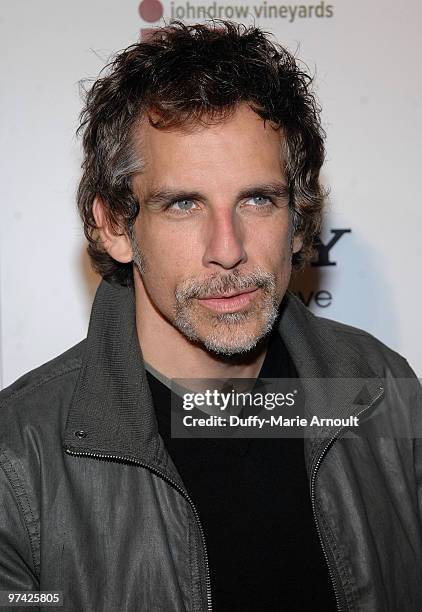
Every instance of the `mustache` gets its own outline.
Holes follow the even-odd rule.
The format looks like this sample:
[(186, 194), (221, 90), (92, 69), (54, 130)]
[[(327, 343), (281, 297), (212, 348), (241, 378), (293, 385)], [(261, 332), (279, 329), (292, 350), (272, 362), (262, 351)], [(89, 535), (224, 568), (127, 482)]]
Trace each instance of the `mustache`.
[(236, 270), (226, 275), (216, 274), (204, 280), (192, 279), (185, 280), (175, 291), (176, 300), (180, 303), (193, 299), (204, 299), (214, 294), (247, 290), (260, 288), (267, 292), (273, 292), (276, 286), (274, 274), (265, 271), (259, 268), (248, 274), (243, 274)]

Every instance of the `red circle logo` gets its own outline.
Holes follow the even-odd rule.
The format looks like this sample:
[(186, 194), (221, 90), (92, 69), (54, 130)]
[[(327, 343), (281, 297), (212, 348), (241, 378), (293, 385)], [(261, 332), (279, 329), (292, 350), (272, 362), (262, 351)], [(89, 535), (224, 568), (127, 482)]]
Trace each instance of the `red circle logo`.
[(145, 21), (150, 22), (154, 22), (159, 20), (162, 16), (164, 11), (162, 3), (158, 0), (143, 0), (140, 4), (138, 10), (140, 17)]

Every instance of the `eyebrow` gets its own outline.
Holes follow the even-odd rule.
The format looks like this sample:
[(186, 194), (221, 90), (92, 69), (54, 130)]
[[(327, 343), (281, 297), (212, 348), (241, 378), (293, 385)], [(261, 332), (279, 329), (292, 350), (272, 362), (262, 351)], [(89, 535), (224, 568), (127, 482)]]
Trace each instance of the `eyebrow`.
[[(199, 191), (187, 190), (169, 189), (164, 187), (160, 189), (151, 191), (144, 200), (144, 205), (152, 208), (156, 208), (175, 201), (187, 199), (192, 200), (200, 200), (208, 203), (208, 198)], [(258, 194), (266, 197), (281, 198), (289, 198), (289, 188), (282, 182), (275, 181), (267, 183), (260, 183), (248, 186), (244, 188), (237, 194), (236, 199), (239, 200), (249, 198)]]

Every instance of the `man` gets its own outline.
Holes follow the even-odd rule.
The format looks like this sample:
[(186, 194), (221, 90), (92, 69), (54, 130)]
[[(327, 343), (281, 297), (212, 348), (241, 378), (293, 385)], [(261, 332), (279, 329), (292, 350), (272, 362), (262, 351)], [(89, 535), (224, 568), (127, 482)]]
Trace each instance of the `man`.
[[(413, 434), (420, 422), (419, 403), (395, 379), (415, 377), (404, 359), (362, 331), (314, 317), (294, 296), (286, 292), (292, 268), (307, 261), (320, 223), (324, 193), (318, 178), (325, 152), (318, 110), (309, 87), (310, 81), (287, 51), (271, 42), (260, 30), (231, 24), (187, 26), (177, 22), (122, 52), (89, 91), (82, 117), (84, 160), (78, 200), (94, 266), (103, 277), (94, 302), (87, 339), (47, 364), (21, 378), (1, 394), (0, 588), (9, 591), (62, 591), (63, 609), (72, 611), (339, 610), (375, 612), (420, 610), (422, 605), (421, 482), (420, 444)], [(407, 437), (346, 437), (338, 426), (323, 428), (322, 435), (300, 439), (179, 439), (171, 437), (169, 384), (172, 379), (245, 379), (344, 380), (335, 399), (336, 416), (374, 415), (382, 423), (404, 422)], [(386, 379), (397, 394), (395, 406), (385, 400)], [(365, 392), (356, 398), (354, 379), (366, 379)], [(315, 409), (327, 400), (316, 392), (308, 399)]]

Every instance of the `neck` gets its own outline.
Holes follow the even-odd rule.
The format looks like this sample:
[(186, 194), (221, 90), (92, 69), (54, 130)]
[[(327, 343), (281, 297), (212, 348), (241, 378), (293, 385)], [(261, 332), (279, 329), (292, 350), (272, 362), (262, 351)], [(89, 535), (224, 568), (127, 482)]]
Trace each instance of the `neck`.
[(257, 378), (266, 354), (268, 342), (268, 337), (261, 340), (254, 350), (247, 353), (228, 356), (214, 354), (206, 350), (200, 342), (193, 342), (189, 340), (164, 317), (154, 306), (148, 296), (142, 283), (135, 273), (136, 323), (137, 333), (144, 360), (167, 378)]

